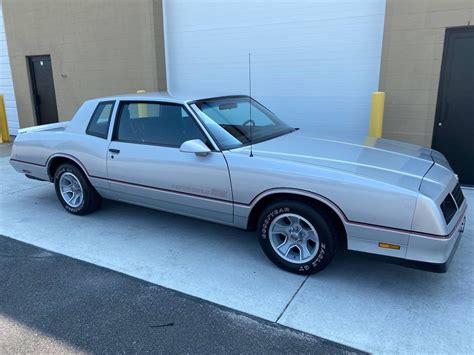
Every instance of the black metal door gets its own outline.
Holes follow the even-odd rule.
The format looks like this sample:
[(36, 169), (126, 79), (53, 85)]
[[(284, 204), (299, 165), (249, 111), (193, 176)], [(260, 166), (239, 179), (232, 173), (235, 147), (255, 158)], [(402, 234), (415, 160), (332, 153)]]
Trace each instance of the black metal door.
[(38, 124), (45, 124), (58, 122), (58, 116), (52, 70), (51, 59), (49, 55), (45, 55), (43, 56), (34, 56), (28, 57), (29, 61), (33, 98), (36, 114)]
[(459, 177), (462, 184), (469, 185), (474, 185), (474, 26), (447, 29), (446, 33), (439, 88), (432, 144), (433, 148), (440, 151), (444, 154)]

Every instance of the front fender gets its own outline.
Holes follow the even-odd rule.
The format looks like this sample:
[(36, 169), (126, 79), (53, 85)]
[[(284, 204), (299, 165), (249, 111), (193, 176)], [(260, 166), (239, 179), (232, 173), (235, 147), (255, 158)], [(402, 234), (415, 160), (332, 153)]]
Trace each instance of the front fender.
[(256, 198), (264, 192), (279, 189), (290, 189), (303, 191), (321, 197), (335, 205), (345, 217), (347, 221), (387, 227), (409, 231), (411, 228), (418, 192), (344, 171), (314, 165), (293, 163), (293, 162), (256, 156), (250, 158), (246, 155), (232, 152), (224, 152), (228, 163), (233, 186), (234, 200), (237, 206), (250, 206)]

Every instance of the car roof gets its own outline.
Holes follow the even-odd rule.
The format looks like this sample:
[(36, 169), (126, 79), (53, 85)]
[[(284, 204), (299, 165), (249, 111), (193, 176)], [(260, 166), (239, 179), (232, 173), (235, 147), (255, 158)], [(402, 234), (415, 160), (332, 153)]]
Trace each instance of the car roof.
[[(145, 92), (126, 94), (105, 97), (94, 99), (98, 101), (113, 100), (119, 99), (122, 100), (128, 100), (132, 101), (137, 100), (148, 100), (153, 101), (157, 100), (165, 102), (178, 103), (183, 104), (185, 103), (203, 99), (207, 99), (208, 97), (204, 98), (195, 96), (177, 95), (171, 94), (165, 91), (158, 91), (156, 92)], [(227, 96), (245, 96), (243, 95), (224, 95)]]

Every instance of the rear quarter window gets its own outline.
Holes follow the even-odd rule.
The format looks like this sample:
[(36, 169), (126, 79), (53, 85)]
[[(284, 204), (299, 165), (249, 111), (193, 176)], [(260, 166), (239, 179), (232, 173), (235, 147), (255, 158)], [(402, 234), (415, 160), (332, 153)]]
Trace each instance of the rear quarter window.
[(109, 101), (107, 102), (100, 102), (97, 106), (91, 118), (88, 126), (86, 132), (87, 134), (102, 138), (107, 139), (110, 124), (111, 116), (115, 101)]

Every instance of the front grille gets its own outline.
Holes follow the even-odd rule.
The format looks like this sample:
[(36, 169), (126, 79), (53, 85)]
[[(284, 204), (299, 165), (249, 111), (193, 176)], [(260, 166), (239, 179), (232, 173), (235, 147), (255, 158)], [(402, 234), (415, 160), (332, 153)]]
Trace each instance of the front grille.
[(449, 224), (459, 208), (460, 208), (464, 200), (464, 195), (458, 182), (451, 193), (447, 195), (443, 202), (441, 204), (441, 209), (447, 224)]
[(447, 225), (452, 219), (457, 211), (457, 207), (451, 194), (448, 194), (444, 200), (441, 204), (441, 209), (445, 219)]
[(455, 201), (458, 208), (460, 208), (464, 200), (464, 196), (460, 186), (459, 183), (455, 186), (455, 187), (452, 192), (452, 195)]

